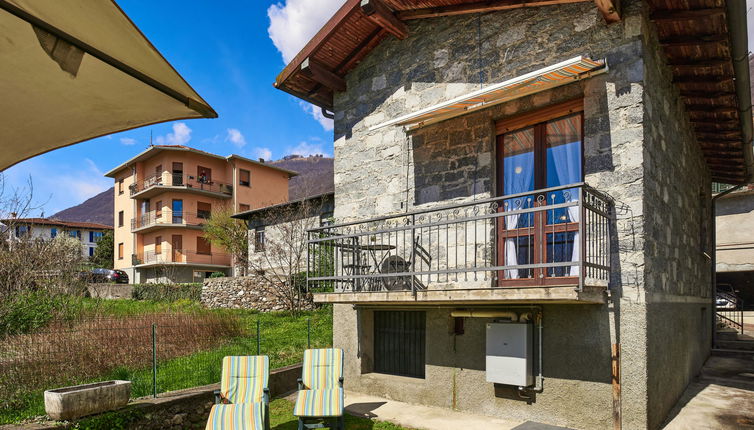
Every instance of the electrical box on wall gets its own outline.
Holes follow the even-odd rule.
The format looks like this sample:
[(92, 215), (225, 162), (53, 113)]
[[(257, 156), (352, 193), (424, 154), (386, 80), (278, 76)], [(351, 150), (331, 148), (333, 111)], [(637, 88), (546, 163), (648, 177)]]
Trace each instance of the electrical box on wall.
[(527, 323), (488, 323), (486, 327), (486, 378), (487, 382), (518, 386), (530, 386), (534, 384), (534, 379), (532, 370), (533, 334), (532, 325)]

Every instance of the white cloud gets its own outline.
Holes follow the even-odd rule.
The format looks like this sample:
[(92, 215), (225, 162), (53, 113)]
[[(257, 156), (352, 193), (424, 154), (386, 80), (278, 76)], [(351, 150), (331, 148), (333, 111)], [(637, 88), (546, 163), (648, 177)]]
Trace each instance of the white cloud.
[(322, 127), (327, 131), (332, 131), (334, 127), (333, 120), (325, 117), (322, 113), (320, 108), (309, 103), (301, 101), (299, 103), (302, 108), (319, 122)]
[(177, 145), (182, 145), (190, 141), (191, 137), (192, 130), (182, 122), (173, 124), (173, 133), (169, 133), (165, 136), (158, 136), (155, 140), (156, 143), (160, 145), (168, 144)]
[(284, 62), (288, 63), (335, 13), (346, 0), (285, 0), (284, 4), (279, 2), (270, 6), (267, 11), (270, 22), (268, 33), (277, 49), (281, 52)]
[(288, 155), (298, 155), (305, 156), (321, 154), (328, 156), (330, 155), (325, 151), (322, 143), (314, 143), (303, 141), (294, 147), (287, 147), (285, 154)]
[(253, 151), (255, 157), (257, 158), (261, 158), (265, 160), (271, 160), (272, 158), (272, 152), (269, 148), (263, 147), (256, 147)]
[(120, 141), (123, 145), (133, 145), (137, 143), (137, 142), (135, 139), (131, 138), (121, 138)]
[(238, 147), (242, 147), (246, 145), (246, 141), (242, 133), (238, 129), (230, 128), (227, 131), (227, 135), (224, 141), (229, 141)]

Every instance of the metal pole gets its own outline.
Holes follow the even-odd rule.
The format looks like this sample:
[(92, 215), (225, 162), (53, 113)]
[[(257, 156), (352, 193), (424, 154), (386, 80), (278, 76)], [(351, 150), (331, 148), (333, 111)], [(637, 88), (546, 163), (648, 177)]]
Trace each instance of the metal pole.
[(261, 320), (257, 319), (256, 324), (256, 330), (257, 350), (257, 355), (261, 355), (261, 351), (260, 326), (260, 321)]
[(152, 364), (153, 370), (152, 374), (153, 396), (155, 398), (157, 398), (157, 362), (156, 343), (157, 339), (156, 336), (156, 332), (157, 324), (153, 322), (152, 327)]
[(311, 318), (308, 318), (307, 321), (307, 349), (311, 349)]

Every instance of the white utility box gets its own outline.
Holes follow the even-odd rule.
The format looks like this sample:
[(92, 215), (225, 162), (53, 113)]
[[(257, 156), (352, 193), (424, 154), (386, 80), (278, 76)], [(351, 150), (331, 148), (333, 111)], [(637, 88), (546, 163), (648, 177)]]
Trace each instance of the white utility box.
[(486, 327), (486, 381), (501, 384), (526, 387), (534, 384), (534, 379), (532, 369), (533, 334), (532, 325), (527, 323), (488, 323)]

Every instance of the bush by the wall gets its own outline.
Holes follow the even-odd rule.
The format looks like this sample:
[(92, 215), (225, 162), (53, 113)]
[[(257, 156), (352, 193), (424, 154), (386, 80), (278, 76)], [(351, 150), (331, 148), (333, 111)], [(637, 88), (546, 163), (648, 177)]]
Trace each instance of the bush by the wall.
[(212, 274), (211, 272), (210, 278), (220, 278), (225, 277), (225, 274), (222, 272), (213, 272)]
[(132, 298), (136, 300), (141, 300), (164, 301), (172, 302), (180, 300), (186, 300), (199, 301), (201, 298), (202, 283), (187, 283), (185, 284), (137, 284), (133, 286)]
[(79, 298), (63, 294), (52, 294), (42, 291), (31, 291), (18, 294), (0, 301), (0, 338), (6, 335), (30, 333), (45, 326), (54, 319), (66, 321), (74, 318), (81, 312), (81, 303)]

